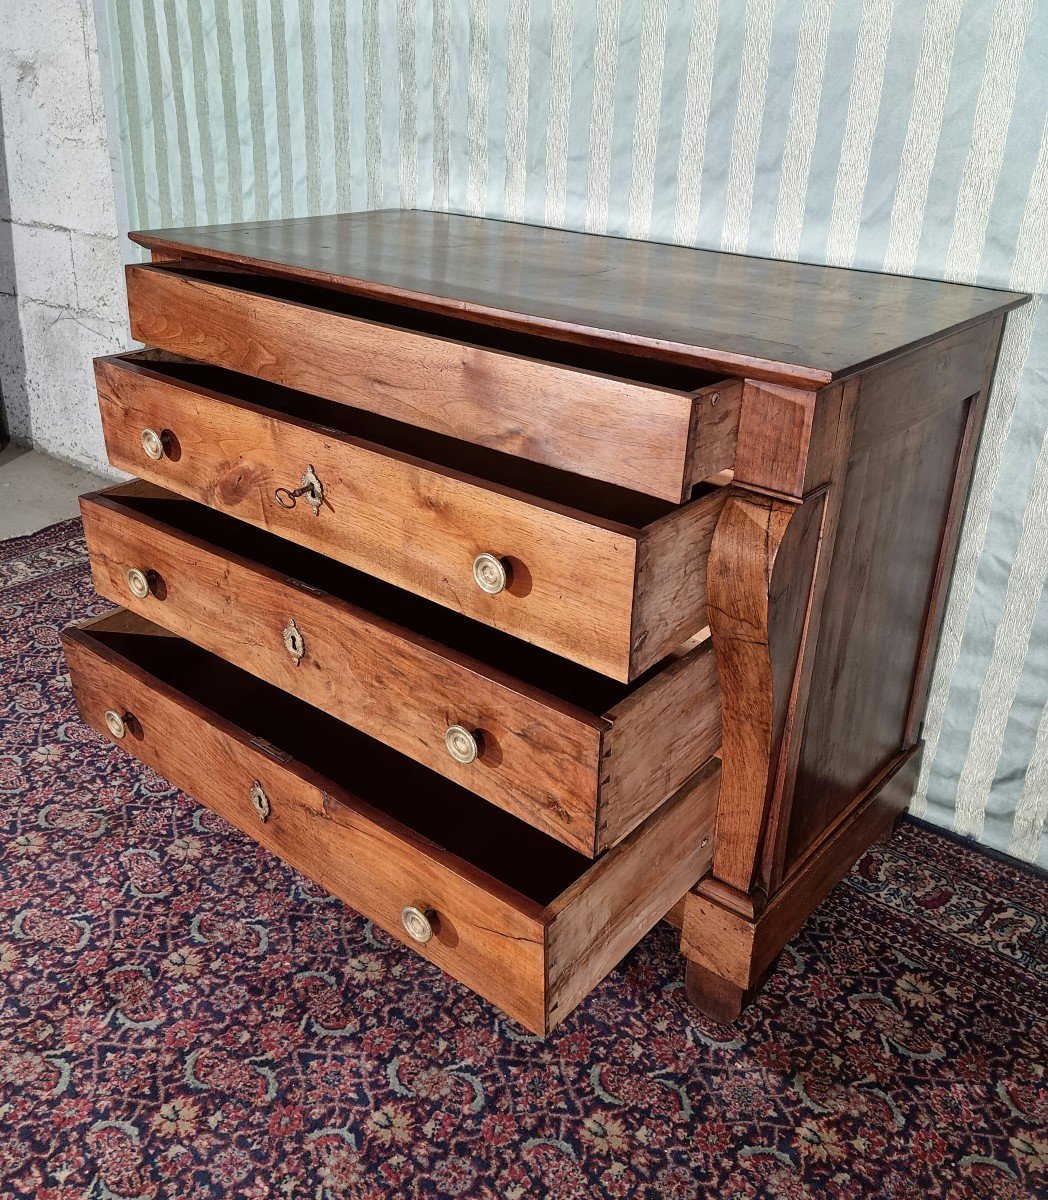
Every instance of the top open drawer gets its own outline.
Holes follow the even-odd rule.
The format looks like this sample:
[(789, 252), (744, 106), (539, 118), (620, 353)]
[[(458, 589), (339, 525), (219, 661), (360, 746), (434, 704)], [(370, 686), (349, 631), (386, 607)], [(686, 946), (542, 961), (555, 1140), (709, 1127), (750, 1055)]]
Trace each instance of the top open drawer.
[(257, 273), (192, 262), (128, 266), (127, 287), (132, 336), (147, 344), (419, 426), (439, 433), (679, 503), (697, 482), (734, 466), (741, 384), (686, 367), (500, 329)]
[(680, 506), (506, 455), (253, 378), (153, 350), (95, 360), (100, 409), (110, 462), (148, 480), (613, 678), (629, 683), (707, 625), (706, 563), (727, 488), (700, 484), (689, 502)]

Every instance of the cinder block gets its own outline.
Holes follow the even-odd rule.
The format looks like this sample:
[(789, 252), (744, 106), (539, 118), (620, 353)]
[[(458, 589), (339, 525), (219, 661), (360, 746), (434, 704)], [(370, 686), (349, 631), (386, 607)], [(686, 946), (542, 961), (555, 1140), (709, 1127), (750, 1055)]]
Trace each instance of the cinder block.
[(20, 441), (28, 441), (30, 436), (30, 422), (29, 405), (25, 385), (25, 365), (20, 318), (16, 297), (9, 295), (0, 295), (0, 402), (3, 406), (8, 431), (11, 437)]
[(123, 269), (120, 259), (118, 239), (114, 236), (93, 235), (74, 232), (70, 234), (75, 287), (75, 304), (79, 311), (109, 322), (126, 325), (128, 318)]
[(76, 229), (93, 233), (111, 233), (115, 228), (115, 207), (104, 119), (91, 78), (100, 72), (92, 20), (86, 19), (79, 0), (23, 0), (18, 5), (5, 5), (0, 64), (0, 92), (3, 104), (10, 212), (15, 221)]
[(25, 385), (31, 416), (31, 439), (37, 448), (100, 471), (107, 464), (93, 379), (92, 358), (117, 352), (125, 347), (124, 325), (44, 305), (31, 300), (19, 300), (25, 366)]
[(6, 277), (3, 290), (16, 292), (19, 297), (28, 300), (35, 300), (61, 307), (75, 307), (77, 302), (73, 270), (73, 259), (68, 231), (24, 225), (16, 222), (10, 227), (13, 256), (13, 272), (6, 263), (5, 276), (12, 275), (12, 287), (8, 287)]

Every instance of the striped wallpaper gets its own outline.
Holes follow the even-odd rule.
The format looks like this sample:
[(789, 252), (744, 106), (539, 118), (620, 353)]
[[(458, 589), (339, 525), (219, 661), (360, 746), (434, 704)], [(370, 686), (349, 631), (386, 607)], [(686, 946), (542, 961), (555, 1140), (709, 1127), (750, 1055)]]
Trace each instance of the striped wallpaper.
[(441, 0), (109, 0), (109, 27), (131, 227), (277, 217), (378, 206), (432, 207), (768, 256), (891, 271), (1029, 291), (1040, 298), (1009, 319), (924, 728), (928, 748), (913, 811), (1022, 858), (1048, 863), (1044, 829), (1048, 806), (1048, 440), (1048, 307), (1043, 302), (1048, 255), (1048, 0)]

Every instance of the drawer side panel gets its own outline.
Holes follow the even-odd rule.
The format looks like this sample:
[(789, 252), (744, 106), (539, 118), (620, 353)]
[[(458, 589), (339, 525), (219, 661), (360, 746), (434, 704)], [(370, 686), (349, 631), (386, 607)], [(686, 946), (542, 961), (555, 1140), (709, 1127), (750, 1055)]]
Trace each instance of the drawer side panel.
[(547, 928), (547, 1028), (553, 1029), (684, 895), (710, 867), (720, 769), (719, 760), (712, 759), (672, 798), (551, 906), (553, 917)]
[(627, 835), (719, 749), (721, 742), (721, 698), (713, 644), (707, 637), (701, 644), (687, 651), (620, 703), (609, 714), (613, 724), (604, 737), (603, 747), (598, 850), (608, 849)]
[(672, 512), (644, 530), (639, 546), (636, 597), (632, 634), (631, 676), (635, 678), (708, 625), (706, 571), (714, 531), (729, 491), (728, 487), (717, 487), (698, 499)]

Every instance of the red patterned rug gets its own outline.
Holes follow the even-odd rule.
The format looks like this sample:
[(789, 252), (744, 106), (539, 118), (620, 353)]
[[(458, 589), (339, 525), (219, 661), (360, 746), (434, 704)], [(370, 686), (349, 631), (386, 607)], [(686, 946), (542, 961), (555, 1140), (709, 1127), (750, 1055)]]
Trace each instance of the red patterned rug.
[(1044, 1196), (1048, 1181), (1046, 886), (1043, 878), (910, 823), (861, 862), (787, 950), (763, 997), (734, 1030), (717, 1029), (688, 1008), (674, 931), (661, 924), (546, 1042), (536, 1039), (84, 727), (76, 716), (57, 636), (63, 625), (106, 608), (92, 594), (78, 522), (0, 545), (0, 1001), (0, 1195), (38, 1199), (337, 1197), (630, 1198), (1010, 1198)]

